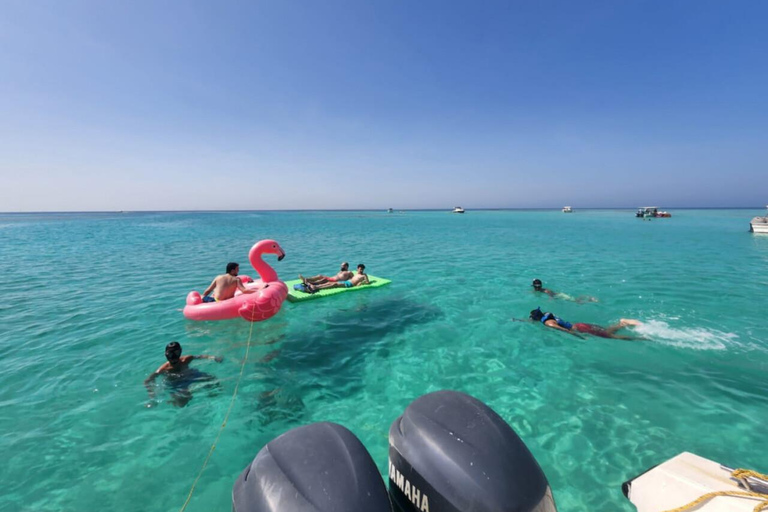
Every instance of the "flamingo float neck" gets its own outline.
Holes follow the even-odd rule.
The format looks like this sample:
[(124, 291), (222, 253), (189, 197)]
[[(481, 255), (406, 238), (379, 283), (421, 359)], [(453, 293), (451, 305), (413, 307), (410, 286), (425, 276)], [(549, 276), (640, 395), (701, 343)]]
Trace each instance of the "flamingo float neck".
[(254, 245), (249, 252), (249, 259), (251, 264), (259, 275), (262, 281), (266, 283), (276, 281), (279, 279), (274, 269), (262, 259), (261, 255), (264, 253), (266, 248), (264, 242), (261, 242)]

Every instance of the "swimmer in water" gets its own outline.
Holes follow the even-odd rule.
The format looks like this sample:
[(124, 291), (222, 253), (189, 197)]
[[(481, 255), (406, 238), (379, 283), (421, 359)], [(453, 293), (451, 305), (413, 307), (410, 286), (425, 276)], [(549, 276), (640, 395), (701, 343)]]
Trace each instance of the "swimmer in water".
[(189, 368), (190, 363), (196, 359), (209, 359), (219, 362), (223, 361), (221, 357), (208, 355), (192, 355), (182, 356), (182, 346), (175, 340), (166, 346), (165, 351), (167, 362), (163, 363), (156, 371), (145, 379), (144, 384), (148, 391), (151, 402), (146, 407), (153, 407), (155, 396), (153, 384), (158, 375), (164, 375), (174, 392), (172, 396), (172, 403), (177, 406), (183, 407), (192, 397), (189, 387), (190, 383), (214, 380), (213, 376)]
[(534, 321), (543, 323), (546, 326), (558, 330), (563, 331), (578, 337), (583, 338), (579, 333), (583, 333), (605, 338), (632, 340), (643, 339), (639, 337), (623, 336), (615, 333), (623, 328), (640, 325), (639, 320), (627, 319), (621, 319), (619, 323), (608, 327), (604, 327), (593, 324), (581, 323), (570, 323), (556, 316), (550, 312), (542, 312), (540, 307), (531, 311), (529, 318)]
[(539, 292), (547, 294), (549, 297), (558, 299), (567, 300), (579, 303), (590, 302), (598, 302), (598, 298), (587, 296), (581, 296), (574, 298), (564, 293), (558, 292), (545, 288), (543, 288), (543, 284), (541, 280), (537, 278), (533, 280), (532, 285), (535, 292)]

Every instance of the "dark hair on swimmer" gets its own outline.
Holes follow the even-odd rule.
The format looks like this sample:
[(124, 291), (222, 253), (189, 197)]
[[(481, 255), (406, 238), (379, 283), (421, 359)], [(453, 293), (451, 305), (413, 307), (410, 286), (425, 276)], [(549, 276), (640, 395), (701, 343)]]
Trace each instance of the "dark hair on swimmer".
[(537, 278), (533, 280), (532, 285), (532, 286), (537, 287), (543, 286), (542, 285), (542, 281), (539, 279)]
[(537, 309), (531, 311), (530, 314), (529, 318), (535, 321), (539, 321), (543, 318), (544, 314), (538, 306)]
[(364, 270), (365, 269), (365, 265), (361, 263), (357, 265), (357, 268), (360, 269)]
[[(181, 345), (177, 341), (173, 341), (166, 346), (165, 351), (166, 358), (170, 361), (172, 359), (177, 359), (181, 355), (182, 349)], [(175, 355), (177, 357), (171, 357)]]
[(226, 273), (230, 273), (230, 272), (240, 266), (239, 265), (239, 264), (235, 262), (231, 262), (227, 264), (226, 269)]

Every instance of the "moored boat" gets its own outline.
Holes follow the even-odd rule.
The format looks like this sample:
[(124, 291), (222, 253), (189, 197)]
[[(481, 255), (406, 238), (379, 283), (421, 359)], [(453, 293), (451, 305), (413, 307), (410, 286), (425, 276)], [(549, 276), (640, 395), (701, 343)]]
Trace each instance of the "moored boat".
[(654, 206), (639, 207), (636, 213), (636, 217), (641, 218), (667, 218), (672, 217), (670, 213), (666, 211), (659, 211), (658, 207)]
[(457, 206), (455, 207), (454, 207), (451, 213), (461, 213), (461, 214), (465, 213), (465, 211), (462, 207), (458, 206)]
[(671, 510), (695, 510), (699, 512), (734, 512), (759, 510), (759, 500), (768, 500), (768, 483), (761, 474), (752, 471), (732, 469), (691, 453), (684, 452), (624, 483), (622, 487), (623, 494), (636, 506), (638, 512), (659, 512)]
[[(762, 217), (758, 216), (753, 218), (750, 223), (750, 231), (754, 233), (764, 234), (768, 234), (768, 215)], [(768, 208), (768, 206), (765, 207)]]
[(573, 211), (571, 206), (565, 206), (562, 208), (562, 212), (567, 213), (572, 213)]

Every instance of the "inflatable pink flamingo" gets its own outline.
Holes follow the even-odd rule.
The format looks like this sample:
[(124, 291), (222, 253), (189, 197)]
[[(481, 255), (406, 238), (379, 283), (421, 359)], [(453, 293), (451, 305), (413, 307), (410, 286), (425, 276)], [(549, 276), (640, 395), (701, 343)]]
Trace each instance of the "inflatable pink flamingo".
[(192, 320), (221, 320), (235, 318), (239, 316), (246, 320), (253, 322), (265, 320), (275, 315), (280, 309), (288, 293), (288, 289), (284, 282), (279, 280), (276, 272), (266, 263), (262, 259), (262, 254), (274, 254), (278, 256), (278, 261), (282, 260), (286, 254), (275, 240), (262, 240), (254, 245), (249, 252), (249, 260), (261, 279), (250, 282), (250, 278), (246, 276), (239, 276), (244, 283), (245, 288), (259, 290), (252, 293), (243, 293), (238, 290), (233, 298), (219, 302), (203, 303), (201, 295), (197, 291), (193, 291), (188, 294), (185, 307), (183, 313), (186, 318)]

